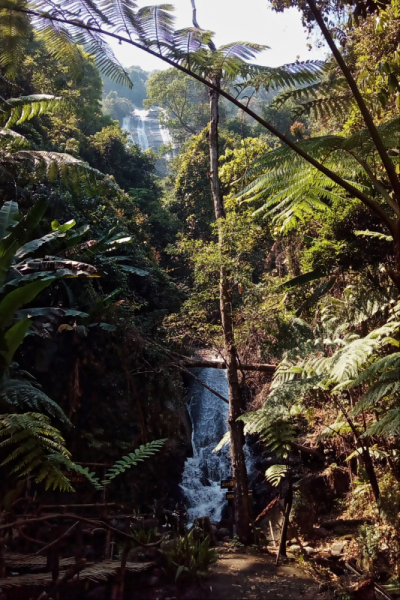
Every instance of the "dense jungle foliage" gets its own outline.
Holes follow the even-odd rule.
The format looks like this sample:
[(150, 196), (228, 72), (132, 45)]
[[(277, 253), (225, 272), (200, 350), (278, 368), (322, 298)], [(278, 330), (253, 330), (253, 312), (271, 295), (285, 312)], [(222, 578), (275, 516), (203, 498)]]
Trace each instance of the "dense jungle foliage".
[[(348, 78), (334, 58), (262, 71), (248, 66), (261, 49), (255, 45), (216, 48), (203, 30), (168, 33), (170, 5), (140, 13), (139, 40), (154, 35), (153, 25), (163, 23), (164, 48), (173, 47), (176, 59), (201, 77), (171, 68), (150, 74), (135, 65), (116, 76), (111, 65), (87, 40), (65, 36), (65, 46), (48, 23), (44, 27), (22, 12), (11, 36), (8, 20), (20, 1), (0, 2), (0, 503), (5, 524), (12, 513), (29, 515), (41, 505), (115, 503), (132, 512), (157, 515), (175, 535), (173, 544), (161, 551), (165, 578), (192, 581), (215, 560), (212, 531), (184, 528), (184, 503), (179, 486), (184, 463), (191, 452), (191, 435), (185, 403), (191, 357), (196, 349), (208, 349), (229, 363), (222, 299), (229, 305), (240, 402), (239, 423), (260, 456), (258, 513), (279, 493), (290, 522), (301, 539), (315, 535), (320, 521), (341, 520), (361, 525), (347, 537), (347, 551), (361, 569), (394, 594), (400, 592), (400, 302), (400, 196), (400, 1), (356, 3), (322, 2), (320, 8), (372, 120), (367, 124)], [(161, 107), (160, 122), (169, 129), (173, 144), (166, 178), (156, 172), (157, 153), (141, 149), (121, 127), (124, 117), (141, 108)], [(210, 167), (210, 94), (200, 77), (242, 102), (315, 162), (337, 175), (337, 180), (294, 151), (256, 119), (221, 96), (218, 107), (218, 174)], [(275, 11), (297, 6), (310, 30), (318, 26), (308, 2), (273, 1)], [(137, 546), (154, 543), (158, 536), (145, 528), (136, 531)], [(224, 209), (216, 220), (213, 176), (217, 177)], [(0, 579), (3, 575), (3, 546), (10, 542), (0, 534)], [(270, 372), (246, 369), (244, 365), (270, 365)], [(219, 448), (232, 441), (233, 430), (220, 441)], [(22, 533), (11, 549), (23, 550)], [(162, 53), (158, 39), (146, 45)], [(393, 170), (381, 160), (384, 152)], [(328, 576), (341, 587), (337, 574)]]

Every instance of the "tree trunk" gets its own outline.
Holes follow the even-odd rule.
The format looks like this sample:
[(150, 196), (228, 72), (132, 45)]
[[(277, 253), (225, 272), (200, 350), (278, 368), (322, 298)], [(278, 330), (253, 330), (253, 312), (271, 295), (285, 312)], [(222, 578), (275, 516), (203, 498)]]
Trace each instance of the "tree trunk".
[(373, 465), (368, 446), (362, 446), (362, 455), (366, 472), (374, 495), (376, 502), (378, 502), (380, 494), (380, 491), (377, 479), (375, 470)]
[[(220, 309), (226, 356), (227, 376), (229, 391), (229, 428), (231, 439), (232, 476), (236, 479), (236, 491), (234, 503), (235, 507), (235, 522), (237, 535), (242, 543), (248, 543), (250, 537), (247, 474), (243, 449), (244, 441), (244, 424), (236, 419), (242, 414), (241, 405), (241, 396), (238, 378), (238, 369), (233, 327), (231, 295), (227, 273), (222, 260), (220, 270)], [(210, 122), (209, 137), (210, 159), (210, 179), (215, 211), (216, 220), (224, 219), (225, 211), (218, 173), (219, 159), (218, 129), (219, 115), (219, 94), (211, 89), (209, 93), (210, 101)], [(219, 226), (219, 243), (222, 256), (224, 252), (223, 227)], [(220, 81), (214, 81), (218, 85)]]
[(279, 547), (277, 555), (276, 564), (277, 566), (279, 562), (280, 556), (286, 556), (286, 551), (287, 533), (293, 500), (293, 491), (292, 484), (291, 475), (292, 474), (288, 473), (288, 480), (289, 488), (285, 498), (285, 503), (284, 518), (281, 535)]

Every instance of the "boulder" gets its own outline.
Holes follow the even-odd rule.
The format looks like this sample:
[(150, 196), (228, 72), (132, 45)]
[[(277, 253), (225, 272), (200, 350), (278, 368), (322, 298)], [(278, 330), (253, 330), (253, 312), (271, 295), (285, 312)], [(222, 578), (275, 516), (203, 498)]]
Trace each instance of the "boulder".
[(343, 551), (346, 544), (346, 542), (342, 541), (341, 542), (337, 542), (332, 545), (331, 548), (331, 554), (334, 556), (340, 556), (340, 555)]
[(216, 535), (218, 540), (223, 540), (224, 537), (228, 536), (229, 539), (229, 530), (226, 528), (221, 528), (217, 531)]
[(164, 540), (160, 545), (160, 549), (164, 551), (167, 551), (173, 547), (174, 547), (175, 543), (175, 541), (174, 539), (170, 539), (168, 540)]

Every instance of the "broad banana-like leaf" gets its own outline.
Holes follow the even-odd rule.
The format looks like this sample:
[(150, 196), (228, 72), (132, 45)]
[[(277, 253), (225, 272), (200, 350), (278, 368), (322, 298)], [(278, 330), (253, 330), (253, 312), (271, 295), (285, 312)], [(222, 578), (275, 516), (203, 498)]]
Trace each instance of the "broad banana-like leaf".
[(119, 268), (126, 272), (133, 273), (140, 276), (144, 276), (149, 274), (148, 271), (143, 270), (136, 267), (135, 267), (128, 265), (119, 264)]
[(16, 225), (17, 222), (15, 218), (19, 215), (19, 211), (18, 204), (13, 201), (6, 201), (0, 210), (0, 241), (9, 234), (8, 230), (11, 226)]
[(0, 241), (0, 258), (6, 253), (15, 241), (17, 241), (19, 246), (25, 244), (29, 238), (30, 235), (39, 223), (47, 207), (47, 200), (41, 198), (35, 202), (35, 203), (25, 216), (14, 226), (9, 234)]
[(77, 317), (86, 318), (90, 315), (87, 313), (75, 310), (51, 307), (42, 307), (40, 308), (32, 308), (24, 309), (17, 311), (16, 316), (18, 318), (28, 318), (33, 319), (36, 317), (41, 317), (54, 316), (59, 317), (70, 316)]
[(64, 233), (76, 225), (76, 221), (72, 219), (72, 220), (69, 221), (62, 225), (57, 221), (56, 220), (51, 223), (52, 229), (54, 231), (58, 231), (62, 233)]
[(47, 234), (41, 238), (33, 240), (25, 244), (17, 250), (15, 256), (16, 260), (20, 260), (26, 256), (32, 254), (39, 248), (43, 245), (51, 242), (57, 239), (65, 237), (66, 233), (58, 231), (54, 231), (48, 234)]
[(9, 247), (7, 251), (3, 253), (0, 259), (0, 285), (3, 285), (6, 279), (10, 269), (11, 265), (14, 260), (15, 256), (15, 252), (17, 251), (19, 245), (17, 241), (14, 241)]
[(21, 263), (16, 267), (21, 274), (26, 274), (39, 271), (56, 271), (58, 276), (63, 276), (58, 272), (66, 270), (72, 273), (72, 275), (76, 275), (77, 272), (90, 274), (90, 275), (95, 276), (97, 272), (96, 268), (89, 264), (62, 258), (55, 256), (45, 256), (44, 258), (27, 260)]
[(17, 276), (16, 276), (5, 283), (0, 289), (0, 297), (9, 292), (13, 289), (25, 285), (25, 284), (38, 279), (45, 279), (49, 277), (54, 278), (54, 272), (50, 271), (41, 271), (32, 273), (28, 275), (21, 276), (16, 269), (11, 268), (11, 273), (17, 273)]
[(290, 280), (282, 284), (281, 287), (287, 289), (299, 286), (314, 280), (319, 279), (327, 274), (319, 270), (313, 270), (313, 271), (305, 273)]
[(55, 278), (56, 277), (43, 280), (38, 280), (30, 283), (7, 294), (0, 303), (0, 328), (4, 329), (9, 324), (20, 307), (30, 302), (44, 289), (50, 285)]
[(16, 351), (22, 342), (26, 334), (32, 323), (29, 318), (24, 318), (19, 321), (6, 332), (4, 336), (4, 340), (7, 346), (7, 350), (1, 352), (4, 358), (7, 367), (11, 364), (13, 357)]

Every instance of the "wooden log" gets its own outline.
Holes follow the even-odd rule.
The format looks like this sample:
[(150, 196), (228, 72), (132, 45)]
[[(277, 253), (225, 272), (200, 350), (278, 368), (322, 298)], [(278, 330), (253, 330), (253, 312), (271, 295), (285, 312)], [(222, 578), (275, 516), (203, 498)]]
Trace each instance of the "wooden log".
[[(219, 369), (226, 369), (226, 363), (223, 361), (218, 361), (210, 360), (208, 361), (189, 358), (182, 361), (182, 364), (186, 367), (212, 368)], [(254, 364), (250, 365), (240, 363), (240, 369), (245, 371), (249, 371), (266, 372), (273, 374), (278, 366), (270, 364)]]

